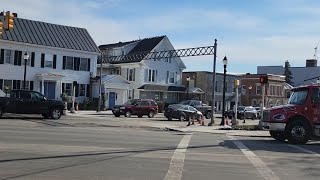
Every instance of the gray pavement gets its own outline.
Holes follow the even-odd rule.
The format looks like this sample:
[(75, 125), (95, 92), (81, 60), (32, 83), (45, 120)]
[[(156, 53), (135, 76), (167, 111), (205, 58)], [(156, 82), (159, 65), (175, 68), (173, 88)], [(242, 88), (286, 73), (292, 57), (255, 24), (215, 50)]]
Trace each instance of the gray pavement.
[[(118, 118), (114, 117), (111, 111), (103, 111), (99, 112), (93, 111), (79, 111), (75, 114), (70, 113), (66, 116), (70, 117), (74, 117), (91, 118), (93, 117), (97, 120), (94, 122), (90, 120), (91, 123), (95, 123), (105, 125), (110, 125), (126, 127), (149, 127), (169, 130), (173, 131), (188, 132), (196, 132), (218, 134), (226, 134), (234, 136), (250, 136), (265, 137), (269, 137), (270, 135), (268, 131), (257, 130), (253, 131), (239, 130), (223, 130), (223, 127), (219, 126), (221, 121), (221, 114), (216, 114), (214, 122), (214, 126), (207, 126), (211, 120), (209, 119), (205, 119), (205, 126), (201, 126), (198, 122), (193, 123), (196, 124), (191, 126), (186, 126), (188, 122), (181, 122), (176, 120), (170, 121), (166, 120), (162, 113), (157, 114), (154, 118), (146, 118), (148, 117), (140, 118), (134, 117), (134, 116), (130, 118), (126, 118), (122, 116)], [(243, 120), (237, 120), (239, 125), (258, 125), (260, 120), (252, 120), (246, 119), (245, 124)], [(123, 122), (124, 119), (131, 119), (132, 121), (126, 120), (128, 121)], [(101, 120), (105, 120), (108, 119), (107, 121), (98, 121)]]

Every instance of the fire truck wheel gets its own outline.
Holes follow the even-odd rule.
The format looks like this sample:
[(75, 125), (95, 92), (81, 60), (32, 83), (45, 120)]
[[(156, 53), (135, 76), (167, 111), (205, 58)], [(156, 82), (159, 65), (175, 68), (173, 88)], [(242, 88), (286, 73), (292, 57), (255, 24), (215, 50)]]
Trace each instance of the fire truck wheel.
[(289, 143), (296, 144), (306, 144), (309, 139), (311, 135), (311, 130), (306, 122), (301, 120), (297, 120), (289, 123), (286, 128), (286, 135), (289, 142)]
[(269, 131), (271, 136), (271, 137), (280, 142), (284, 142), (286, 140), (285, 133), (284, 132), (274, 131)]

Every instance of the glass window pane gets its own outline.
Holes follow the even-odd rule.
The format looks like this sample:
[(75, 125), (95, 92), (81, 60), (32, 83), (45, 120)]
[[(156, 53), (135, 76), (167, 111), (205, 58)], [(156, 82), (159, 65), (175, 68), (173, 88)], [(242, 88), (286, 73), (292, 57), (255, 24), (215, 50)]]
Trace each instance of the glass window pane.
[(87, 71), (87, 69), (88, 59), (86, 58), (81, 58), (80, 63), (80, 70), (83, 71)]
[(66, 64), (66, 69), (68, 69), (73, 70), (73, 57), (67, 57)]

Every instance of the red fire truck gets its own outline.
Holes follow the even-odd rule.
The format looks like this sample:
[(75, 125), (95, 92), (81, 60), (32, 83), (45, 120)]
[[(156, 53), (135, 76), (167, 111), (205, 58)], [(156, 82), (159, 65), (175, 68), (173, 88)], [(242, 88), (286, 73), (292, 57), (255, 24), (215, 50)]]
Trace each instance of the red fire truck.
[(320, 85), (307, 85), (294, 88), (290, 97), (288, 101), (288, 104), (280, 106), (269, 108), (263, 111), (263, 115), (262, 124), (263, 129), (269, 131), (271, 136), (278, 141), (284, 141), (287, 139), (289, 143), (296, 144), (305, 144), (308, 140), (313, 139), (320, 139)]

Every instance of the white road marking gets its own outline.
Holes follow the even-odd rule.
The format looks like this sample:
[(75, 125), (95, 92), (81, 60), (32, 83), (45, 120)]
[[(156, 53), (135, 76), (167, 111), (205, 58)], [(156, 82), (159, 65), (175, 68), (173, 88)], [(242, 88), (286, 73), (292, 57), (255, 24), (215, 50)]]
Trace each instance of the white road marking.
[(287, 145), (289, 146), (297, 149), (307, 153), (312, 154), (316, 156), (320, 157), (320, 154), (316, 153), (316, 152), (305, 149), (295, 145)]
[(281, 179), (277, 176), (275, 174), (260, 158), (251, 151), (241, 142), (233, 137), (229, 137), (232, 141), (242, 152), (251, 162), (258, 171), (262, 177), (263, 177), (267, 180), (279, 180)]
[(173, 155), (171, 159), (170, 165), (167, 173), (165, 177), (165, 180), (181, 180), (182, 176), (183, 169), (184, 165), (184, 162), (186, 151), (192, 136), (192, 134), (188, 134), (183, 137)]

